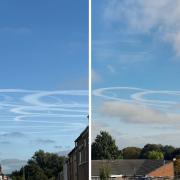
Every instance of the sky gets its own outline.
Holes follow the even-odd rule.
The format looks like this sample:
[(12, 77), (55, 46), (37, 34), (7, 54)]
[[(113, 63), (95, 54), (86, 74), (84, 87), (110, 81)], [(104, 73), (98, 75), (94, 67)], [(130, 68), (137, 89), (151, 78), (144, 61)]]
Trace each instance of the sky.
[(92, 85), (93, 89), (92, 106), (92, 133), (94, 139), (100, 130), (107, 130), (116, 140), (116, 142), (120, 148), (131, 146), (143, 147), (146, 143), (156, 143), (166, 145), (172, 145), (176, 147), (180, 147), (180, 142), (178, 141), (180, 126), (180, 85), (179, 81), (180, 73), (180, 2), (177, 0), (173, 1), (169, 0), (149, 0), (145, 1), (141, 0), (104, 0), (100, 1), (92, 0)]
[(40, 149), (50, 152), (55, 152), (61, 154), (71, 150), (74, 146), (74, 141), (89, 123), (86, 117), (88, 113), (88, 1), (84, 0), (75, 1), (71, 0), (66, 0), (62, 1), (56, 0), (52, 1), (48, 0), (35, 0), (27, 1), (21, 0), (11, 1), (0, 1), (0, 99), (0, 162), (5, 173), (8, 173), (15, 169), (19, 168), (32, 156), (34, 152)]

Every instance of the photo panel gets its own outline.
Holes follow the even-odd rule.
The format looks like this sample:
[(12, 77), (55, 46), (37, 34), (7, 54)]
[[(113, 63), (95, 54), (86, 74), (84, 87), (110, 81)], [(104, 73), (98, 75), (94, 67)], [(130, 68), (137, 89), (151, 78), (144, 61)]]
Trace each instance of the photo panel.
[(104, 179), (170, 179), (179, 178), (180, 172), (180, 145), (179, 141), (180, 117), (179, 105), (180, 101), (179, 95), (180, 95), (179, 75), (180, 69), (180, 46), (179, 35), (180, 31), (179, 24), (179, 13), (180, 5), (179, 1), (161, 1), (151, 0), (147, 1), (135, 0), (102, 0), (100, 1), (92, 0), (92, 126), (92, 140), (91, 147), (92, 151), (91, 172), (91, 180)]
[(89, 125), (88, 115), (89, 113), (88, 66), (88, 0), (55, 0), (51, 1), (47, 0), (33, 0), (29, 1), (19, 0), (15, 1), (12, 0), (8, 1), (0, 1), (0, 97), (0, 180), (8, 180), (83, 180), (88, 180), (88, 165)]

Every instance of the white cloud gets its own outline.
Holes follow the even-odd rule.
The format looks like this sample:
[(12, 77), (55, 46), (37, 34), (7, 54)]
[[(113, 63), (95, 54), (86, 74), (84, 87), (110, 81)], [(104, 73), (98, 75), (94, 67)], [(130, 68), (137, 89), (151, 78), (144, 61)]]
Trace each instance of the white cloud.
[[(86, 122), (81, 121), (86, 118), (88, 111), (88, 106), (87, 102), (88, 96), (88, 91), (84, 90), (70, 90), (48, 91), (42, 91), (38, 90), (30, 91), (32, 90), (14, 89), (0, 89), (0, 94), (1, 98), (0, 105), (0, 111), (1, 115), (0, 119), (2, 128), (12, 129), (21, 130), (21, 127), (28, 129), (42, 131), (48, 125), (49, 130), (54, 127), (63, 127), (63, 132), (71, 130), (78, 130), (84, 127)], [(22, 132), (27, 132), (24, 128)], [(4, 136), (8, 136), (8, 134), (4, 134)], [(52, 134), (56, 133), (55, 130)], [(10, 121), (12, 123), (10, 126)], [(40, 124), (40, 126), (37, 125)], [(11, 135), (14, 136), (14, 134)]]
[[(160, 91), (153, 90), (143, 89), (132, 87), (109, 87), (105, 88), (97, 89), (93, 91), (93, 95), (102, 99), (101, 103), (99, 106), (98, 112), (101, 116), (104, 115), (117, 118), (123, 121), (130, 123), (155, 124), (159, 124), (164, 123), (169, 125), (173, 123), (180, 124), (180, 115), (179, 106), (180, 102), (179, 101), (180, 91), (176, 91), (158, 90)], [(122, 95), (126, 92), (126, 96)]]
[(136, 103), (129, 103), (113, 101), (108, 101), (104, 103), (103, 103), (100, 109), (101, 113), (109, 116), (118, 118), (123, 121), (131, 123), (140, 123), (151, 124), (156, 123), (154, 124), (161, 123), (169, 123), (167, 124), (176, 123), (180, 123), (180, 114), (170, 113), (165, 112), (155, 109), (151, 108), (147, 106)]
[(159, 38), (172, 44), (173, 47), (177, 55), (180, 55), (180, 1), (178, 0), (157, 0), (121, 0), (122, 1), (116, 0), (111, 0), (113, 1), (108, 1), (105, 11), (105, 17), (108, 21), (113, 23), (113, 22), (117, 23), (120, 22), (127, 23), (132, 30), (144, 33), (149, 33), (154, 32), (158, 38)]

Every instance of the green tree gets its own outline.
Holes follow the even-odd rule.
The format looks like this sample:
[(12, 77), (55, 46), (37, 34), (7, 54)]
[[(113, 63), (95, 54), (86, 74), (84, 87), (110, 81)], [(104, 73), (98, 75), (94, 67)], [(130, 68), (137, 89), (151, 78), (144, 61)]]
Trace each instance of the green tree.
[(139, 159), (141, 152), (141, 148), (135, 147), (126, 147), (128, 148), (124, 148), (122, 151), (123, 159)]
[(99, 136), (98, 134), (94, 142), (92, 144), (92, 158), (93, 160), (102, 159), (118, 159), (122, 158), (121, 153), (122, 152), (118, 150), (118, 146), (116, 145), (115, 141), (109, 133), (105, 131), (101, 131)]
[(148, 158), (148, 154), (150, 151), (154, 151), (163, 152), (163, 146), (160, 144), (146, 144), (143, 148), (141, 152), (140, 157), (142, 159), (147, 159)]
[(58, 175), (59, 172), (62, 171), (65, 158), (63, 157), (59, 157), (57, 154), (45, 152), (41, 150), (40, 150), (36, 152), (35, 153), (31, 159), (30, 159), (25, 167), (21, 168), (21, 170), (20, 171), (16, 171), (11, 174), (11, 178), (14, 180), (24, 180), (24, 178), (30, 180), (55, 180)]
[(62, 170), (64, 161), (64, 157), (60, 157), (56, 154), (52, 153), (47, 153), (49, 152), (45, 153), (44, 151), (40, 150), (37, 152), (35, 152), (35, 153), (31, 160), (28, 161), (28, 163), (30, 166), (34, 164), (40, 167), (43, 171), (45, 175), (49, 178), (53, 177), (54, 176), (56, 177), (61, 170)]
[(156, 151), (152, 150), (154, 151), (149, 151), (147, 154), (147, 158), (149, 159), (160, 160), (164, 159), (164, 157), (163, 153), (159, 151)]
[(175, 148), (172, 146), (167, 145), (163, 147), (164, 159), (169, 160), (173, 160), (174, 156)]
[(16, 171), (12, 172), (11, 176), (12, 180), (24, 180), (23, 175), (23, 173), (22, 168), (20, 171)]
[(176, 148), (173, 153), (173, 158), (175, 158), (180, 159), (180, 148)]
[(35, 164), (30, 164), (32, 165), (27, 165), (25, 168), (25, 176), (26, 178), (24, 179), (33, 180), (37, 180), (41, 179), (44, 180), (48, 180), (48, 178), (45, 174), (43, 170), (37, 165)]

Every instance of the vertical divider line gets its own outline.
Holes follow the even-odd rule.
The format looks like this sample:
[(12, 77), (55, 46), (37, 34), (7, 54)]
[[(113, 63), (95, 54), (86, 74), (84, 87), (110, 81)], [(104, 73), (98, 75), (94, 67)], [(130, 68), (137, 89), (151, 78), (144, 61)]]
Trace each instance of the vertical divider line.
[(92, 34), (91, 29), (92, 31), (91, 26), (92, 22), (91, 19), (92, 15), (91, 17), (92, 7), (91, 8), (92, 3), (91, 0), (89, 0), (89, 24), (88, 22), (89, 26), (89, 34), (88, 32), (89, 40), (89, 52), (88, 50), (89, 54), (89, 180), (91, 180), (91, 136), (92, 138), (91, 133), (91, 129), (92, 113), (92, 100), (91, 102), (92, 96), (92, 78), (91, 74), (92, 66), (92, 49), (91, 51), (92, 46), (91, 37)]

